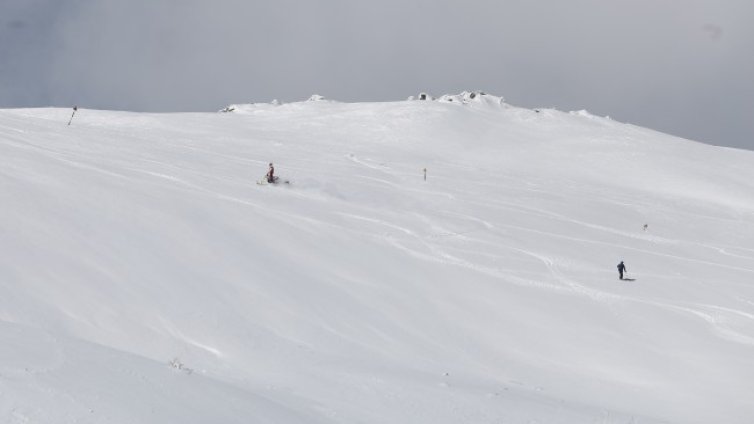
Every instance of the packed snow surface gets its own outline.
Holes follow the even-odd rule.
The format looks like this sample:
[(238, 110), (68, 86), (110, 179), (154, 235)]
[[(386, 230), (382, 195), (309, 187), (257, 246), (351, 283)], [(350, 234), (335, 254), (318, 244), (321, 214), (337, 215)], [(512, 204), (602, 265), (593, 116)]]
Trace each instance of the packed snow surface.
[[(70, 109), (0, 110), (0, 422), (21, 423), (754, 423), (754, 152), (709, 146), (581, 112), (521, 109), (479, 92), (422, 101), (352, 104), (327, 101), (232, 106), (232, 113), (148, 114), (79, 109), (69, 127)], [(258, 184), (272, 161), (284, 185)], [(625, 260), (630, 280), (619, 280), (616, 265)]]

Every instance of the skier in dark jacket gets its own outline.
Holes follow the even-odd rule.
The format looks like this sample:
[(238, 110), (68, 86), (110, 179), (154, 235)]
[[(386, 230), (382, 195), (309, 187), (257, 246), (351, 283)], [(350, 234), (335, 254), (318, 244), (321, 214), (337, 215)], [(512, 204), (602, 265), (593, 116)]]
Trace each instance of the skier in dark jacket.
[(274, 175), (274, 168), (273, 163), (270, 163), (269, 166), (269, 170), (267, 174), (266, 173), (267, 182), (269, 183), (273, 183), (276, 181), (276, 177)]
[(621, 261), (617, 266), (619, 273), (619, 279), (623, 280), (623, 276), (624, 272), (627, 272), (626, 266), (625, 266), (623, 261)]

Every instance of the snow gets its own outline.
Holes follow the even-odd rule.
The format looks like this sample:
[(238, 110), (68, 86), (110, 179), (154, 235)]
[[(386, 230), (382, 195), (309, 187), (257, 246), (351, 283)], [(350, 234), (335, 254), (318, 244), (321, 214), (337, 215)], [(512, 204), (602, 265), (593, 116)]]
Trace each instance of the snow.
[[(754, 411), (754, 152), (714, 147), (588, 114), (517, 108), (492, 95), (468, 92), (431, 101), (344, 103), (328, 101), (231, 105), (232, 113), (149, 114), (79, 109), (69, 127), (70, 109), (17, 109), (0, 111), (0, 422), (221, 423), (530, 423), (751, 423)], [(271, 161), (288, 185), (257, 185)], [(618, 281), (616, 264), (624, 259), (631, 281)]]

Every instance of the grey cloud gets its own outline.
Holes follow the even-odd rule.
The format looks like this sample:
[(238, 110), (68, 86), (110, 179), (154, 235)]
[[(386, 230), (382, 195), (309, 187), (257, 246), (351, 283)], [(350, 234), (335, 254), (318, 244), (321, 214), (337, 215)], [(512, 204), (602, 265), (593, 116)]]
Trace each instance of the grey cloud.
[(15, 20), (8, 22), (7, 25), (10, 29), (19, 30), (23, 29), (27, 27), (27, 23), (25, 21), (19, 20)]

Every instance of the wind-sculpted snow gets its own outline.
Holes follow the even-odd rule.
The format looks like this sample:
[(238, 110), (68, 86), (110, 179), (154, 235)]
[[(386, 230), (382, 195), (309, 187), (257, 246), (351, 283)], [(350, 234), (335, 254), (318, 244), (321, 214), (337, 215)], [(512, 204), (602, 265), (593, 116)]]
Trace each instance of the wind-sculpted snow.
[[(79, 109), (69, 127), (70, 109), (0, 110), (0, 422), (223, 423), (750, 423), (754, 418), (754, 153), (691, 142), (587, 113), (515, 108), (482, 91), (388, 103), (340, 103), (315, 96), (306, 102), (229, 105), (227, 113), (147, 114)], [(271, 161), (284, 184), (259, 185)], [(629, 280), (618, 280), (616, 264), (626, 262)]]

